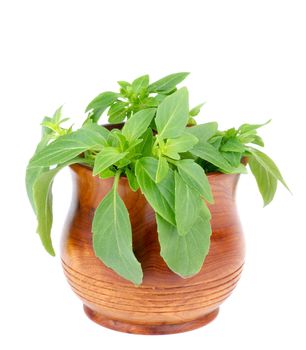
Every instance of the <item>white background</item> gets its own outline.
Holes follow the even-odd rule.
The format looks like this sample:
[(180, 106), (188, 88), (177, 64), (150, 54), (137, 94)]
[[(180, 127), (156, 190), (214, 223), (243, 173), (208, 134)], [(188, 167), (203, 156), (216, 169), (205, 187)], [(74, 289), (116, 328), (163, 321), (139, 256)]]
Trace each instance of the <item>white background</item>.
[[(185, 348), (224, 349), (305, 349), (305, 254), (306, 245), (305, 212), (305, 139), (306, 97), (305, 1), (246, 1), (169, 1), (62, 1), (3, 0), (0, 6), (1, 63), (0, 68), (1, 134), (1, 235), (0, 264), (1, 272), (0, 349), (98, 349), (109, 348), (142, 349)], [(175, 71), (188, 71), (192, 73), (186, 82), (191, 94), (191, 104), (207, 101), (202, 114), (202, 121), (218, 120), (221, 128), (236, 126), (244, 122), (261, 123), (272, 117), (273, 122), (261, 131), (266, 143), (266, 152), (276, 161), (293, 192), (293, 197), (280, 187), (273, 203), (264, 209), (253, 178), (245, 175), (241, 178), (237, 199), (247, 243), (247, 259), (242, 279), (231, 297), (225, 302), (217, 319), (204, 328), (184, 334), (165, 336), (134, 336), (107, 330), (88, 320), (83, 313), (81, 303), (69, 288), (62, 273), (59, 258), (52, 258), (43, 251), (35, 231), (36, 224), (24, 188), (25, 166), (39, 138), (39, 123), (43, 116), (52, 113), (60, 104), (65, 104), (65, 112), (79, 124), (86, 104), (98, 93), (116, 88), (116, 80), (130, 80), (148, 72), (153, 80)], [(55, 219), (53, 235), (57, 252), (63, 223), (70, 201), (70, 177), (68, 170), (61, 173), (55, 185)]]

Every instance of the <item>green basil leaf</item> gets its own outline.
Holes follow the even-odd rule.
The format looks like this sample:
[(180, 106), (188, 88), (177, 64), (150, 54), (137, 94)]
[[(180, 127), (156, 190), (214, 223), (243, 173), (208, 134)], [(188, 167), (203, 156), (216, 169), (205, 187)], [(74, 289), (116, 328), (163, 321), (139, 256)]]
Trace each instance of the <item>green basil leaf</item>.
[(157, 110), (157, 114), (155, 120), (156, 125), (160, 138), (174, 138), (178, 137), (182, 135), (184, 131), (189, 117), (188, 96), (188, 90), (185, 88), (183, 88), (169, 96), (167, 96), (159, 106)]
[(227, 129), (224, 133), (226, 139), (230, 138), (231, 137), (236, 137), (238, 132), (239, 131), (234, 128), (229, 128), (231, 129)]
[[(186, 152), (187, 151), (191, 149), (194, 145), (198, 143), (198, 139), (194, 136), (190, 134), (186, 133), (175, 139), (168, 139), (164, 148), (163, 153), (171, 158), (178, 153)], [(173, 158), (176, 159), (180, 159), (178, 158)]]
[(256, 134), (256, 129), (253, 133), (253, 131), (249, 133), (242, 134), (238, 136), (239, 141), (243, 144), (246, 144), (251, 143), (255, 140)]
[(63, 106), (60, 106), (54, 113), (52, 117), (52, 121), (56, 124), (59, 124), (61, 120), (62, 114), (62, 110)]
[(217, 135), (218, 136), (214, 136), (209, 139), (209, 143), (214, 146), (218, 151), (220, 147), (223, 139), (223, 136)]
[(148, 90), (150, 92), (162, 92), (166, 91), (167, 92), (175, 88), (177, 84), (178, 84), (184, 80), (184, 79), (190, 74), (186, 72), (183, 72), (179, 73), (175, 73), (167, 76), (149, 85)]
[(234, 168), (239, 167), (240, 163), (241, 163), (242, 153), (234, 152), (221, 152), (222, 156), (227, 160), (230, 165), (234, 167)]
[(237, 137), (231, 137), (221, 146), (220, 150), (224, 152), (234, 152), (243, 153), (245, 150), (245, 148), (243, 144), (239, 141)]
[(34, 200), (35, 210), (37, 217), (38, 223), (37, 232), (39, 235), (42, 243), (44, 247), (49, 254), (54, 256), (55, 254), (52, 244), (51, 235), (51, 231), (53, 218), (52, 209), (52, 185), (54, 177), (57, 173), (64, 166), (59, 166), (59, 167), (49, 171), (43, 173), (37, 178), (35, 183), (33, 187), (33, 194)]
[(115, 271), (121, 276), (137, 285), (141, 284), (143, 275), (140, 263), (137, 260), (133, 252), (132, 241), (132, 231), (128, 212), (123, 202), (114, 187), (104, 198), (103, 198), (95, 212), (92, 226), (93, 236), (93, 245), (96, 256), (107, 266)]
[(169, 149), (170, 150), (166, 150), (166, 148), (163, 152), (163, 154), (169, 158), (176, 160), (180, 160), (180, 156), (179, 153), (176, 152)]
[(47, 127), (44, 129), (49, 129), (49, 133), (53, 132), (58, 133), (61, 129), (60, 125), (65, 122), (69, 120), (69, 118), (65, 118), (61, 119), (62, 117), (62, 107), (64, 106), (60, 106), (55, 112), (52, 117), (53, 118), (47, 117), (45, 117), (42, 122), (41, 124), (43, 127)]
[(46, 122), (42, 122), (41, 125), (49, 129), (51, 129), (49, 130), (56, 133), (57, 132), (59, 127), (55, 123), (48, 121), (44, 121)]
[(167, 96), (166, 94), (160, 94), (162, 93), (158, 94), (154, 97), (155, 101), (157, 101), (157, 105), (161, 103)]
[(256, 149), (249, 147), (248, 149), (252, 155), (249, 158), (249, 165), (252, 172), (256, 180), (259, 189), (264, 201), (265, 206), (271, 202), (274, 197), (276, 191), (277, 185), (277, 180), (279, 181), (290, 191), (274, 161), (262, 152)]
[(205, 103), (202, 103), (198, 105), (191, 109), (189, 113), (190, 116), (193, 117), (197, 116), (200, 112), (202, 107)]
[(101, 148), (106, 141), (104, 137), (96, 132), (85, 126), (78, 130), (69, 134), (64, 135), (59, 137), (54, 141), (45, 147), (35, 154), (31, 161), (32, 165), (45, 166), (50, 166), (56, 164), (60, 164), (74, 158), (85, 151), (94, 148)]
[(136, 147), (143, 142), (143, 139), (138, 139), (131, 141), (129, 145), (128, 146), (127, 150), (129, 150), (129, 151)]
[(125, 168), (127, 165), (131, 164), (131, 159), (126, 157), (127, 158), (124, 158), (120, 160), (116, 163), (116, 165), (118, 168), (119, 169)]
[(109, 107), (108, 114), (109, 118), (108, 119), (109, 123), (116, 124), (121, 123), (125, 118), (127, 114), (127, 103), (122, 101), (117, 100), (119, 101), (113, 103), (110, 108)]
[(160, 183), (167, 175), (169, 170), (169, 166), (167, 161), (164, 157), (160, 156), (158, 161), (158, 165), (156, 173), (155, 181), (156, 183)]
[[(48, 171), (48, 167), (34, 165), (33, 166), (32, 161), (35, 155), (41, 151), (42, 149), (46, 147), (50, 140), (51, 130), (43, 126), (42, 129), (42, 133), (41, 140), (37, 146), (33, 156), (32, 157), (29, 162), (26, 169), (26, 176), (25, 178), (27, 194), (30, 202), (35, 213), (35, 209), (33, 195), (33, 186), (36, 180), (42, 172)], [(47, 117), (43, 118), (43, 122), (48, 121), (46, 120), (51, 120), (51, 118)]]
[(108, 91), (102, 93), (97, 96), (90, 102), (86, 108), (85, 112), (87, 112), (93, 109), (95, 110), (98, 109), (104, 108), (104, 110), (114, 102), (116, 101), (116, 99), (121, 95), (119, 94), (114, 92)]
[(130, 188), (135, 192), (139, 189), (139, 185), (135, 174), (131, 169), (127, 168), (126, 167), (125, 171), (129, 184)]
[(240, 163), (237, 167), (235, 167), (231, 173), (234, 174), (247, 174), (248, 172), (246, 166), (244, 164)]
[(123, 127), (122, 132), (122, 133), (126, 138), (129, 142), (130, 142), (139, 138), (148, 128), (156, 112), (156, 108), (148, 108), (150, 109), (145, 109), (138, 112), (131, 116), (127, 121)]
[(51, 128), (45, 127), (45, 123), (52, 123), (59, 124), (66, 119), (61, 120), (62, 112), (62, 105), (54, 113), (52, 118), (48, 117), (44, 117), (42, 123), (41, 122), (42, 128), (42, 133), (41, 140), (36, 148), (34, 154), (30, 160), (27, 166), (26, 173), (26, 188), (29, 200), (32, 206), (34, 212), (35, 212), (35, 208), (33, 194), (33, 187), (35, 182), (41, 173), (48, 171), (49, 167), (42, 166), (38, 165), (32, 165), (32, 161), (35, 155), (48, 145), (49, 141), (51, 141), (54, 135)]
[(116, 140), (117, 141), (113, 140), (114, 145), (111, 146), (118, 147), (121, 151), (125, 151), (128, 147), (129, 145), (124, 135), (123, 135), (121, 130), (117, 129), (113, 129), (112, 132), (112, 134)]
[(126, 152), (120, 152), (120, 150), (114, 147), (108, 146), (106, 146), (97, 154), (94, 165), (93, 171), (93, 175), (97, 175), (98, 174), (125, 157), (128, 153)]
[(254, 131), (259, 128), (266, 125), (271, 122), (271, 119), (266, 122), (262, 124), (242, 124), (238, 129), (241, 134), (248, 133)]
[(118, 147), (122, 146), (122, 139), (119, 138), (121, 137), (117, 135), (121, 133), (121, 131), (119, 129), (115, 128), (111, 130), (108, 136), (106, 141), (106, 145), (114, 147)]
[(179, 235), (186, 235), (191, 229), (196, 220), (197, 220), (202, 203), (199, 193), (196, 191), (185, 182), (177, 171), (175, 171), (175, 213), (177, 230)]
[(153, 144), (154, 143), (152, 129), (150, 128), (148, 128), (146, 132), (142, 135), (142, 143), (141, 143), (135, 147), (135, 153), (138, 153), (142, 155), (142, 157), (152, 156), (152, 152)]
[(48, 129), (50, 128), (44, 127), (44, 123), (46, 122), (50, 122), (54, 123), (53, 119), (49, 117), (45, 116), (47, 117), (44, 117), (42, 123), (41, 122), (42, 129), (41, 127), (42, 132), (41, 139), (42, 140), (44, 136), (50, 135), (53, 134), (52, 130)]
[(105, 179), (110, 178), (115, 176), (115, 172), (112, 170), (108, 168), (103, 171), (99, 173), (99, 177), (103, 179)]
[(254, 157), (249, 157), (249, 165), (252, 172), (255, 178), (260, 192), (262, 196), (264, 202), (264, 206), (268, 205), (273, 199), (277, 188), (277, 179), (272, 175), (270, 171), (267, 170), (265, 166), (264, 166)]
[(218, 129), (218, 124), (215, 122), (211, 122), (209, 123), (202, 124), (198, 125), (194, 125), (196, 126), (186, 128), (186, 132), (189, 133), (198, 138), (199, 142), (199, 143), (208, 141), (211, 137), (215, 135)]
[(175, 226), (174, 201), (174, 194), (175, 190), (174, 181), (174, 176), (173, 172), (170, 168), (167, 175), (159, 184), (155, 183), (157, 169), (158, 167), (158, 162), (155, 158), (149, 157), (145, 157), (137, 160), (135, 170), (137, 179), (140, 186), (142, 192), (148, 201), (155, 211), (159, 214), (166, 220)]
[(195, 190), (207, 200), (208, 202), (213, 203), (213, 197), (208, 179), (204, 171), (201, 166), (196, 163), (193, 160), (187, 159), (176, 162), (177, 167), (180, 175), (187, 185)]
[(30, 161), (26, 169), (26, 188), (28, 197), (32, 207), (35, 213), (35, 208), (33, 194), (33, 187), (35, 182), (40, 175), (44, 172), (48, 171), (49, 167), (37, 166), (33, 166)]
[(123, 81), (118, 81), (118, 83), (120, 87), (120, 94), (123, 96), (128, 98), (132, 89), (131, 84), (129, 82)]
[(149, 77), (148, 75), (144, 75), (136, 79), (132, 82), (132, 88), (134, 92), (134, 93), (139, 94), (142, 90), (147, 88), (149, 84)]
[(40, 174), (36, 179), (33, 186), (33, 200), (38, 223), (37, 232), (46, 251), (52, 255), (55, 255), (51, 239), (51, 231), (53, 218), (52, 211), (52, 187), (54, 178), (57, 173), (63, 168), (68, 165), (76, 163), (82, 162), (82, 158), (77, 158), (50, 170), (46, 171)]
[(86, 108), (85, 112), (92, 110), (90, 117), (94, 122), (97, 122), (105, 110), (116, 101), (120, 94), (114, 92), (108, 91), (100, 94), (92, 100)]
[(142, 104), (147, 107), (157, 107), (159, 103), (157, 99), (154, 97), (149, 97), (151, 96), (147, 97), (142, 100)]
[(188, 234), (183, 236), (178, 234), (176, 227), (172, 225), (162, 218), (160, 215), (156, 214), (156, 218), (158, 230), (158, 235), (161, 248), (161, 252), (160, 253), (169, 268), (177, 274), (184, 278), (192, 276), (199, 272), (209, 251), (211, 230), (209, 219), (207, 216), (207, 209), (202, 207), (198, 218), (190, 230)]
[(101, 125), (99, 125), (95, 123), (91, 120), (87, 120), (83, 125), (82, 128), (88, 130), (95, 132), (101, 136), (102, 136), (106, 141), (110, 133), (110, 131)]
[(270, 172), (271, 172), (276, 179), (282, 183), (285, 188), (289, 191), (290, 191), (289, 187), (287, 185), (274, 161), (264, 153), (254, 148), (249, 147), (248, 150), (251, 152), (252, 156)]
[(262, 138), (258, 135), (254, 135), (254, 137), (252, 141), (250, 142), (257, 145), (258, 145), (262, 147), (264, 147), (264, 142)]
[(125, 88), (129, 87), (127, 86), (131, 86), (131, 84), (129, 82), (125, 81), (120, 81), (116, 82), (118, 83), (120, 87)]
[(234, 169), (233, 168), (220, 153), (219, 151), (215, 149), (212, 145), (207, 142), (206, 143), (202, 142), (201, 143), (199, 142), (190, 152), (196, 156), (199, 157), (204, 160), (207, 161), (216, 166), (223, 171), (231, 173)]

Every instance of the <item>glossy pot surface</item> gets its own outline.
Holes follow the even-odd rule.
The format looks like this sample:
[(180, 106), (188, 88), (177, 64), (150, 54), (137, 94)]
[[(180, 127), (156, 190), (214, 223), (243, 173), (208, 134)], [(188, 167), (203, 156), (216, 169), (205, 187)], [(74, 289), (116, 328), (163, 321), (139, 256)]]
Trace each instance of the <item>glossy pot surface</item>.
[(126, 178), (120, 178), (118, 190), (129, 212), (133, 234), (133, 250), (142, 267), (144, 275), (143, 284), (137, 287), (108, 268), (95, 256), (92, 245), (91, 226), (95, 210), (102, 199), (112, 187), (113, 178), (103, 180), (92, 176), (92, 169), (79, 165), (71, 166), (75, 188), (75, 196), (62, 240), (61, 251), (62, 263), (66, 277), (73, 290), (82, 300), (86, 314), (94, 321), (109, 328), (130, 333), (149, 334), (163, 334), (183, 332), (205, 325), (216, 317), (220, 305), (230, 294), (238, 282), (244, 264), (244, 239), (236, 209), (235, 198), (235, 189), (240, 175), (215, 173), (208, 175), (215, 201), (210, 207), (212, 218), (211, 223), (212, 227), (211, 246), (200, 273), (190, 278), (183, 279), (171, 271), (161, 257), (154, 212), (140, 191), (134, 192), (130, 189)]

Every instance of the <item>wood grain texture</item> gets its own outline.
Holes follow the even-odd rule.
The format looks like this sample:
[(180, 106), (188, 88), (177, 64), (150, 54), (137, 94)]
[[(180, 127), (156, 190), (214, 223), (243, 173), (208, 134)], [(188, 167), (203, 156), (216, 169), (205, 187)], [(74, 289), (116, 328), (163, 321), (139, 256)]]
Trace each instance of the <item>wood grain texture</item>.
[(91, 224), (95, 210), (101, 200), (112, 187), (113, 179), (102, 180), (92, 176), (91, 169), (80, 165), (71, 165), (75, 187), (75, 196), (62, 240), (61, 253), (63, 269), (71, 288), (82, 300), (86, 314), (94, 321), (109, 328), (124, 332), (144, 334), (163, 334), (183, 332), (205, 325), (217, 316), (219, 306), (230, 294), (239, 280), (244, 260), (244, 239), (236, 210), (235, 197), (235, 190), (239, 175), (214, 173), (208, 176), (215, 200), (214, 204), (209, 206), (212, 214), (212, 228), (211, 247), (200, 273), (190, 278), (184, 279), (173, 273), (161, 259), (154, 212), (140, 191), (131, 192), (126, 178), (122, 177), (119, 182), (118, 190), (129, 212), (133, 234), (133, 246), (135, 255), (141, 263), (144, 274), (143, 285), (135, 286), (105, 266), (94, 254), (92, 246)]

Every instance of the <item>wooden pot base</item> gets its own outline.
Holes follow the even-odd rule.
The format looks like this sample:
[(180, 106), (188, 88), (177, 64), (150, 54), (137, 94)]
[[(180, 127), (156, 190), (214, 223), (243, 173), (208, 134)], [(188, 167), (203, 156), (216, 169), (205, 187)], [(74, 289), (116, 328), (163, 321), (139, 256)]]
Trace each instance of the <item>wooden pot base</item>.
[(218, 314), (219, 308), (216, 309), (200, 318), (189, 322), (177, 324), (162, 324), (156, 325), (142, 324), (138, 324), (128, 323), (120, 321), (110, 319), (96, 312), (84, 305), (84, 310), (86, 314), (91, 320), (100, 325), (110, 329), (122, 332), (135, 334), (150, 335), (161, 335), (178, 333), (190, 331), (204, 326), (214, 320)]

